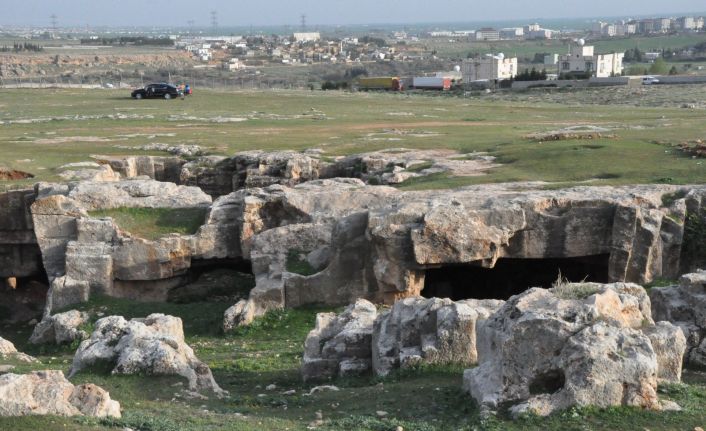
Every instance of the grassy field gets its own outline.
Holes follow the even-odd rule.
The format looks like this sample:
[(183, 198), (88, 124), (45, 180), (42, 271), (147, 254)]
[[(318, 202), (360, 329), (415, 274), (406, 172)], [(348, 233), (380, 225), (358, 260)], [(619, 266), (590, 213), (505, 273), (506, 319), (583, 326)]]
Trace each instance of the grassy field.
[[(453, 58), (465, 58), (471, 53), (476, 54), (495, 53), (502, 52), (509, 56), (516, 56), (524, 58), (533, 58), (535, 53), (560, 54), (565, 54), (568, 48), (566, 40), (555, 39), (547, 40), (512, 41), (502, 41), (484, 42), (480, 41), (458, 42), (451, 43), (443, 39), (436, 40), (426, 40), (422, 42), (428, 49), (437, 51), (437, 56)], [(706, 41), (706, 35), (702, 34), (680, 35), (647, 36), (624, 38), (616, 38), (596, 40), (591, 40), (590, 44), (594, 45), (597, 53), (618, 52), (624, 52), (628, 49), (637, 48), (643, 51), (660, 51), (664, 49), (674, 49), (688, 47)]]
[[(453, 366), (429, 367), (402, 371), (385, 378), (363, 377), (332, 381), (340, 390), (307, 395), (314, 384), (302, 384), (298, 371), (305, 335), (313, 328), (316, 309), (310, 308), (272, 312), (257, 321), (250, 327), (225, 336), (219, 329), (222, 313), (228, 305), (221, 302), (205, 302), (186, 304), (149, 304), (97, 297), (80, 308), (94, 314), (99, 312), (139, 318), (155, 311), (183, 317), (187, 341), (195, 350), (198, 357), (208, 363), (220, 385), (231, 393), (229, 399), (189, 399), (177, 396), (183, 384), (178, 378), (139, 376), (111, 376), (101, 372), (81, 373), (71, 380), (75, 383), (93, 382), (107, 389), (123, 406), (123, 418), (119, 420), (46, 417), (22, 418), (0, 418), (0, 429), (18, 431), (33, 430), (120, 430), (124, 427), (148, 431), (215, 430), (305, 430), (315, 418), (317, 410), (323, 413), (324, 423), (317, 429), (390, 431), (401, 425), (406, 431), (479, 430), (613, 430), (617, 429), (688, 430), (706, 424), (706, 375), (694, 372), (685, 374), (686, 384), (663, 387), (660, 396), (677, 402), (685, 409), (681, 412), (657, 413), (628, 408), (607, 409), (573, 409), (546, 419), (529, 417), (513, 422), (501, 416), (481, 419), (479, 411), (468, 396), (461, 392), (461, 368)], [(17, 371), (24, 372), (33, 369), (59, 369), (67, 372), (76, 345), (59, 347), (39, 347), (28, 345), (29, 327), (23, 326), (2, 327), (2, 335), (17, 343), (18, 348), (38, 356), (40, 364), (17, 364)], [(384, 420), (377, 417), (376, 411), (384, 411), (389, 414)], [(270, 383), (278, 387), (274, 390), (265, 389)], [(294, 396), (282, 393), (294, 389)]]
[[(426, 149), (448, 148), (462, 153), (487, 152), (505, 163), (484, 177), (430, 178), (418, 187), (443, 187), (492, 182), (540, 180), (565, 184), (695, 183), (705, 180), (703, 162), (683, 156), (670, 145), (706, 137), (703, 127), (706, 86), (696, 86), (655, 86), (651, 88), (592, 89), (579, 91), (473, 94), (468, 97), (308, 91), (212, 92), (196, 90), (195, 95), (184, 100), (130, 100), (126, 91), (104, 90), (0, 90), (0, 166), (33, 173), (36, 179), (0, 182), (0, 188), (27, 186), (36, 181), (57, 181), (60, 165), (88, 160), (91, 155), (160, 154), (128, 149), (149, 143), (196, 144), (206, 147), (212, 154), (228, 155), (241, 150), (324, 149), (326, 157), (398, 147)], [(610, 129), (615, 138), (587, 141), (560, 141), (540, 143), (526, 139), (527, 134), (554, 130), (576, 125), (592, 125)], [(681, 109), (682, 103), (701, 104), (702, 109)], [(434, 133), (391, 134), (392, 130)]]
[(171, 233), (190, 235), (196, 233), (199, 227), (204, 223), (207, 211), (205, 208), (118, 208), (106, 210), (92, 211), (88, 214), (96, 218), (111, 217), (120, 228), (144, 239), (153, 240)]

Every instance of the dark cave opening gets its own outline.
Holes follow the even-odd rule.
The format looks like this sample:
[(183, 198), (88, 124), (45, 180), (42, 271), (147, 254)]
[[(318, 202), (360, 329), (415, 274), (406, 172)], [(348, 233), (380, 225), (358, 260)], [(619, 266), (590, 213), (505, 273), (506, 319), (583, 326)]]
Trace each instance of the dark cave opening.
[(582, 281), (608, 283), (609, 254), (602, 255), (564, 258), (519, 259), (511, 258), (498, 260), (494, 268), (485, 268), (475, 265), (452, 265), (426, 270), (424, 288), (421, 295), (428, 298), (434, 297), (449, 298), (453, 300), (472, 299), (500, 299), (505, 300), (532, 287), (550, 288), (560, 275), (572, 283)]
[(9, 323), (27, 322), (33, 319), (41, 319), (46, 301), (49, 284), (46, 274), (43, 272), (27, 277), (8, 277), (0, 280), (0, 322)]
[(240, 299), (247, 298), (251, 289), (255, 286), (255, 282), (251, 262), (243, 259), (208, 259), (198, 260), (194, 259), (185, 277), (185, 282), (178, 286), (169, 290), (166, 298), (170, 302), (184, 303), (202, 301), (217, 301), (221, 300), (235, 303)]

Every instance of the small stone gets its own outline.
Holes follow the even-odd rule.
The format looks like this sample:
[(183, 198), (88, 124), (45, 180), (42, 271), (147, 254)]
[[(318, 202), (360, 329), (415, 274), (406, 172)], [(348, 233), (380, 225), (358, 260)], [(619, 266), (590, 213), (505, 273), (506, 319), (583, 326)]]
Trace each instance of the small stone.
[(296, 390), (292, 389), (293, 390), (289, 390), (282, 393), (282, 395), (292, 395), (296, 394)]
[(385, 411), (378, 410), (380, 411), (376, 411), (376, 415), (380, 418), (384, 418), (388, 416), (388, 413)]
[(276, 389), (278, 387), (274, 384), (269, 384), (271, 385), (266, 386), (266, 388), (264, 388), (268, 391), (271, 391)]

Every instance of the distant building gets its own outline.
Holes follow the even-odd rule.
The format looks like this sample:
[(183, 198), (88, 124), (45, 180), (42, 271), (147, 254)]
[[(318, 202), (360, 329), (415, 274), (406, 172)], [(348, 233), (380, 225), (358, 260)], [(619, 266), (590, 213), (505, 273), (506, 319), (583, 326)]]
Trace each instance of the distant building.
[(240, 60), (236, 58), (233, 58), (228, 61), (223, 63), (223, 67), (225, 70), (232, 71), (239, 70), (245, 68), (245, 65)]
[(514, 28), (505, 28), (500, 30), (500, 39), (506, 40), (510, 40), (521, 39), (524, 37), (524, 29), (521, 27)]
[(586, 46), (582, 40), (570, 45), (568, 54), (560, 55), (558, 63), (558, 73), (565, 75), (579, 75), (599, 77), (607, 77), (621, 75), (623, 70), (623, 61), (624, 53), (598, 54), (594, 54), (594, 46)]
[(303, 32), (299, 33), (294, 33), (293, 36), (295, 42), (305, 43), (308, 42), (316, 42), (321, 40), (321, 36), (319, 32)]
[(482, 41), (496, 41), (500, 40), (500, 31), (490, 28), (483, 28), (476, 31), (475, 34), (475, 40)]
[(676, 20), (676, 26), (681, 30), (683, 30), (687, 31), (696, 30), (696, 20), (692, 17), (681, 17)]
[(544, 66), (552, 66), (556, 67), (559, 61), (559, 55), (557, 54), (550, 54), (544, 56), (544, 60), (543, 62)]
[(518, 62), (516, 57), (510, 58), (506, 58), (502, 54), (495, 56), (488, 56), (472, 59), (467, 59), (463, 61), (461, 70), (464, 83), (481, 80), (490, 80), (495, 81), (511, 79), (516, 76), (518, 68)]

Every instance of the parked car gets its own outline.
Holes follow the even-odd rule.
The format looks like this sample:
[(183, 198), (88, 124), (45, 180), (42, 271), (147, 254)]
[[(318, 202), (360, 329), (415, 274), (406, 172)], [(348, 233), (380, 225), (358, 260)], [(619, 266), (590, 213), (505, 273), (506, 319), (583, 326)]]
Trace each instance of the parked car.
[(157, 83), (153, 84), (150, 84), (140, 89), (134, 90), (130, 96), (135, 99), (152, 98), (160, 98), (169, 99), (176, 98), (181, 96), (180, 90), (174, 85), (166, 83)]
[(653, 76), (646, 76), (642, 78), (642, 84), (645, 85), (650, 85), (657, 84), (660, 82), (659, 79)]

